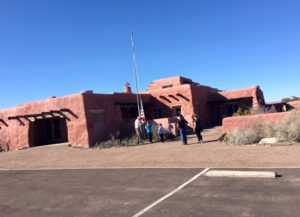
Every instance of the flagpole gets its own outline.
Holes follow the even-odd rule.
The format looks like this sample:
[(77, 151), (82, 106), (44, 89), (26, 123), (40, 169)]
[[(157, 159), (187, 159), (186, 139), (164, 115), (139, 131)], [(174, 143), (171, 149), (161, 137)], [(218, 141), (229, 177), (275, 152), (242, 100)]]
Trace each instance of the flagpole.
[(137, 98), (138, 112), (138, 116), (142, 115), (141, 114), (141, 109), (140, 104), (142, 105), (139, 94), (138, 76), (138, 73), (136, 60), (134, 44), (134, 40), (133, 31), (131, 34), (131, 41), (133, 56), (134, 71), (135, 81), (136, 89), (137, 95), (136, 93)]
[[(143, 118), (142, 120), (142, 124), (145, 120), (145, 117), (142, 100), (139, 94), (139, 90), (138, 73), (136, 60), (134, 44), (134, 39), (133, 32), (131, 32), (131, 42), (133, 54), (134, 73), (135, 78), (136, 90), (137, 99), (138, 113), (139, 118)], [(143, 139), (145, 138), (144, 129), (143, 131), (142, 125), (139, 126), (140, 130), (141, 135), (142, 133), (142, 137), (141, 139), (143, 144)]]

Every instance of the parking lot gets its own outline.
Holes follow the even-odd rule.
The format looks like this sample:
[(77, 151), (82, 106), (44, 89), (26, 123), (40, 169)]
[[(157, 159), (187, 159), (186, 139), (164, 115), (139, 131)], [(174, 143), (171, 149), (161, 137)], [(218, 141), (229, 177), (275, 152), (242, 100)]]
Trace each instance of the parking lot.
[[(28, 170), (9, 170), (0, 172), (0, 204), (1, 216), (11, 217), (20, 216), (73, 216), (83, 217), (96, 216), (134, 216), (145, 208), (154, 203), (196, 175), (202, 172), (205, 168), (181, 169), (94, 169)], [(140, 216), (201, 216), (206, 217), (247, 216), (285, 216), (294, 217), (299, 216), (300, 186), (300, 169), (283, 169), (269, 168), (261, 171), (275, 171), (281, 176), (275, 179), (257, 178), (240, 178), (208, 177), (202, 174), (193, 181), (141, 214)]]

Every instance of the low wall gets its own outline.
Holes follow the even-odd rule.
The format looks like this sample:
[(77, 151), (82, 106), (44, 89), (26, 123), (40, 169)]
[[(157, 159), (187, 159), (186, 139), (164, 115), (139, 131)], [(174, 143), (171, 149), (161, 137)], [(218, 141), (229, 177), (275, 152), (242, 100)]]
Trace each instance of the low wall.
[(274, 121), (282, 119), (283, 117), (289, 113), (290, 112), (282, 112), (278, 113), (273, 113), (261, 114), (253, 115), (241, 116), (224, 118), (222, 122), (223, 130), (224, 133), (228, 133), (232, 131), (233, 129), (237, 127), (241, 127), (246, 125), (256, 120), (265, 121)]
[(178, 134), (177, 131), (178, 133), (177, 125), (178, 119), (175, 117), (170, 117), (168, 118), (154, 119), (154, 123), (155, 121), (158, 125), (160, 122), (164, 128), (167, 129), (168, 129), (169, 125), (172, 125), (173, 129), (172, 128), (172, 133), (173, 135), (177, 135)]
[(288, 104), (293, 108), (299, 110), (300, 110), (300, 100), (296, 100), (298, 101), (293, 101), (286, 103)]

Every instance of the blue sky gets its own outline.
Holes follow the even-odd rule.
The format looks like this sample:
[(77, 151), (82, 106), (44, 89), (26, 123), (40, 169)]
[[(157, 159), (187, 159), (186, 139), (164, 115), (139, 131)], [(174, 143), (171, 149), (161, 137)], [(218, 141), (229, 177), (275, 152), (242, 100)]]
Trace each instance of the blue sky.
[(85, 90), (93, 90), (98, 93), (122, 92), (126, 82), (131, 83), (134, 89), (134, 77), (130, 39), (130, 32), (135, 32), (135, 43), (141, 90), (145, 90), (152, 80), (180, 75), (202, 84), (225, 90), (239, 89), (256, 85), (260, 85), (268, 102), (300, 94), (300, 1), (293, 0), (163, 0), (27, 0), (0, 0), (0, 71), (1, 79), (0, 108), (12, 107), (23, 103), (47, 98), (51, 96), (61, 96), (76, 93)]

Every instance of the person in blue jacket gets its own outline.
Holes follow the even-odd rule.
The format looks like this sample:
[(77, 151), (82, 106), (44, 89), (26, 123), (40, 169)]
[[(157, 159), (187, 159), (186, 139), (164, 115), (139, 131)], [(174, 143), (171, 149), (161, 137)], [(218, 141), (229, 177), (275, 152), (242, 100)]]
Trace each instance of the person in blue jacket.
[(153, 138), (152, 131), (152, 125), (150, 121), (147, 121), (146, 126), (145, 124), (146, 134), (147, 132), (149, 142), (152, 143), (153, 142), (152, 139)]

